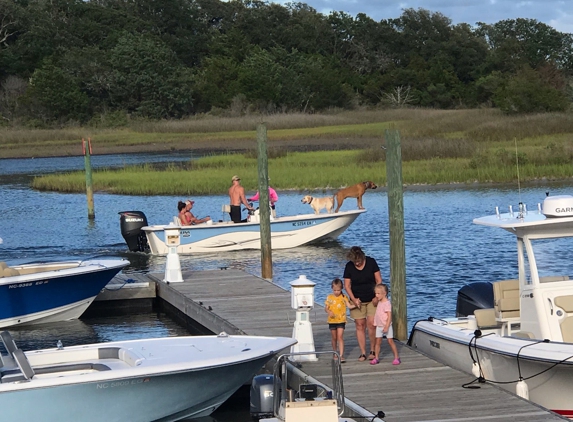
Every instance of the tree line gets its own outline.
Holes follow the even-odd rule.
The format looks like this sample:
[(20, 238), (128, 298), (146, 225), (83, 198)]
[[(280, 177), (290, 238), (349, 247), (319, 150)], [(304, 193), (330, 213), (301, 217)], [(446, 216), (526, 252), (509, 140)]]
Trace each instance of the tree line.
[(127, 118), (178, 119), (199, 113), (290, 112), (315, 112), (335, 108), (347, 109), (362, 106), (412, 106), (437, 108), (496, 107), (508, 113), (564, 111), (571, 107), (573, 80), (573, 36), (533, 19), (510, 19), (491, 24), (454, 24), (443, 14), (422, 9), (405, 9), (400, 17), (376, 21), (362, 13), (354, 17), (340, 11), (324, 15), (304, 3), (276, 4), (255, 0), (13, 0), (0, 0), (0, 124), (38, 126), (75, 123), (113, 126), (124, 124)]

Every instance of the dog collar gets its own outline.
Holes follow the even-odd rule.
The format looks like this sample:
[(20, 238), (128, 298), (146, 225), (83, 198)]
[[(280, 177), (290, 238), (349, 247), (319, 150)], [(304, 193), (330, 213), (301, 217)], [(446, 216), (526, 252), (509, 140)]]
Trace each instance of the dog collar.
[(309, 203), (310, 204), (311, 204), (314, 198), (312, 196)]

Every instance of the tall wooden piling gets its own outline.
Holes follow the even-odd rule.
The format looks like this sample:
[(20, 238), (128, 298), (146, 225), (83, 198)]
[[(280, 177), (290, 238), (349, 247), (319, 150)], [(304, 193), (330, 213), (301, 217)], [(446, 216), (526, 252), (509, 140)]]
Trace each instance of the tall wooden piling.
[(258, 177), (259, 199), (260, 223), (261, 245), (261, 274), (264, 279), (272, 279), (272, 251), (271, 244), (269, 195), (268, 180), (268, 167), (267, 144), (267, 129), (265, 124), (261, 123), (257, 127), (258, 159)]
[(93, 193), (92, 173), (91, 162), (91, 140), (92, 139), (88, 138), (87, 146), (84, 138), (82, 138), (82, 144), (84, 156), (85, 165), (86, 183), (86, 191), (88, 211), (88, 219), (92, 220), (95, 219), (95, 215)]
[(405, 257), (404, 220), (403, 193), (401, 149), (399, 131), (390, 129), (385, 131), (386, 149), (386, 164), (388, 199), (389, 218), (390, 252), (391, 291), (394, 337), (400, 340), (407, 340), (407, 307), (406, 284)]

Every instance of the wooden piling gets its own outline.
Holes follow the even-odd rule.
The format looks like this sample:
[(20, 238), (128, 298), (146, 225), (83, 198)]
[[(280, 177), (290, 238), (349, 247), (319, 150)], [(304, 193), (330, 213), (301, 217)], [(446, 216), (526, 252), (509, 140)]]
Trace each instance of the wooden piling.
[(86, 183), (86, 191), (88, 211), (88, 219), (92, 220), (95, 219), (95, 215), (93, 193), (92, 173), (91, 162), (91, 138), (88, 138), (87, 146), (84, 138), (82, 138), (82, 144), (84, 156), (85, 165)]
[(391, 291), (392, 311), (392, 318), (394, 333), (394, 337), (400, 340), (406, 340), (408, 335), (407, 330), (407, 304), (406, 287), (404, 221), (402, 168), (400, 137), (397, 130), (389, 129), (385, 131), (386, 149), (386, 164), (389, 218), (390, 254)]
[(261, 246), (261, 274), (264, 279), (272, 279), (272, 252), (271, 243), (270, 220), (270, 203), (268, 181), (268, 167), (267, 144), (267, 129), (265, 124), (261, 123), (257, 127), (258, 159), (258, 177), (259, 199), (260, 224)]

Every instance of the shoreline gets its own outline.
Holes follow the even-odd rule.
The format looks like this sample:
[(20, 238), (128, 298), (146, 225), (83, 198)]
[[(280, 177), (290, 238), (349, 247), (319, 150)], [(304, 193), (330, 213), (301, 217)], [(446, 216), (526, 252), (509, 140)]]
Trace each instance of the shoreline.
[[(93, 144), (93, 155), (107, 155), (145, 153), (165, 153), (172, 152), (183, 153), (187, 152), (202, 153), (206, 155), (216, 153), (241, 153), (257, 150), (257, 140), (252, 140), (242, 140), (230, 141), (226, 140), (216, 141), (209, 141), (208, 147), (203, 143), (194, 143), (176, 141), (163, 143), (111, 146)], [(285, 140), (268, 140), (267, 145), (270, 150), (276, 149), (297, 152), (320, 151), (331, 151), (353, 149), (364, 149), (371, 148), (377, 144), (383, 145), (384, 141), (383, 137), (365, 137), (363, 138), (312, 138)], [(75, 156), (83, 156), (79, 145), (59, 147), (56, 152), (52, 147), (36, 148), (34, 152), (21, 148), (6, 148), (0, 151), (0, 159), (57, 158)]]

